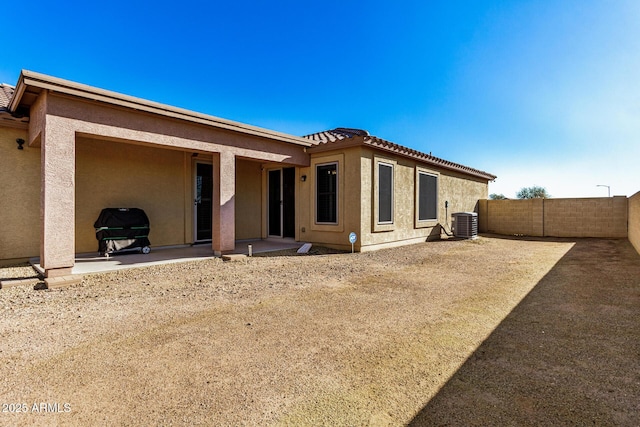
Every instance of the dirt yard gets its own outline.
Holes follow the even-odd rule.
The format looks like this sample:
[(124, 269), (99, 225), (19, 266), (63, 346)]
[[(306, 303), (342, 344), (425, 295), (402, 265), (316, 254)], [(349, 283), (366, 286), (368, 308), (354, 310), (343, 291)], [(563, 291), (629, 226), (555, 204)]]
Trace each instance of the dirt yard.
[[(34, 290), (31, 285), (0, 289), (0, 425), (406, 425), (640, 425), (640, 257), (626, 240), (535, 240), (483, 237), (475, 241), (442, 241), (361, 254), (254, 257), (245, 261), (224, 263), (217, 259), (88, 276), (82, 283), (60, 290)], [(29, 277), (28, 270), (0, 268), (0, 274)]]

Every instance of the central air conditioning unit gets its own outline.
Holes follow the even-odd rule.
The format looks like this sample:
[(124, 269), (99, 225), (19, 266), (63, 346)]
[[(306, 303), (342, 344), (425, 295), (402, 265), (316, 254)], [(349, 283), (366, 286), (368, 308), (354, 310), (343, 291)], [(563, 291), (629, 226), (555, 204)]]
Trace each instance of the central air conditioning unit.
[(452, 214), (452, 226), (455, 237), (473, 239), (477, 238), (478, 228), (478, 220), (477, 213), (473, 212), (459, 212)]

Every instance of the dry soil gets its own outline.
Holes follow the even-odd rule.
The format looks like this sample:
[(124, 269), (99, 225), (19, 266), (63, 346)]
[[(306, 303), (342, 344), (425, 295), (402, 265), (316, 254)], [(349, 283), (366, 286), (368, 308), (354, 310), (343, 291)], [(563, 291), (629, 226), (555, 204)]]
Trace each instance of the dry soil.
[[(362, 254), (330, 254), (299, 256), (285, 253), (225, 263), (218, 259), (128, 270), (86, 277), (82, 283), (59, 290), (34, 290), (32, 285), (0, 289), (0, 425), (547, 425), (640, 425), (640, 257), (626, 240), (536, 240), (483, 237), (474, 241), (440, 241)], [(0, 269), (0, 277), (31, 277), (28, 267)]]

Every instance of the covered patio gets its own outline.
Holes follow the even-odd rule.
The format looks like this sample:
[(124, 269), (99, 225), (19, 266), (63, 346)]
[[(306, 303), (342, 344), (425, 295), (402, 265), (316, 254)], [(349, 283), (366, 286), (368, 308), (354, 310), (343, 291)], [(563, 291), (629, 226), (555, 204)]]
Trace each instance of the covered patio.
[[(235, 240), (266, 236), (260, 230), (236, 235), (236, 228), (246, 232), (248, 223), (261, 225), (267, 218), (255, 218), (254, 212), (262, 213), (261, 179), (265, 165), (307, 166), (310, 161), (305, 149), (312, 143), (301, 138), (124, 95), (23, 70), (9, 109), (29, 117), (27, 147), (40, 149), (40, 256), (38, 261), (47, 282), (51, 279), (75, 275), (94, 270), (100, 265), (109, 270), (132, 264), (162, 262), (172, 259), (187, 259), (206, 257), (235, 251)], [(137, 255), (118, 256), (113, 260), (78, 257), (77, 252), (88, 252), (94, 244), (92, 225), (98, 210), (106, 207), (141, 207), (153, 218), (152, 225), (157, 254), (137, 260)], [(203, 201), (192, 192), (200, 186), (199, 177), (210, 179), (212, 188), (206, 209), (199, 209)], [(208, 235), (198, 235), (198, 219), (202, 219)], [(180, 254), (158, 249), (164, 246), (182, 247)], [(208, 246), (189, 248), (190, 243), (208, 240)], [(246, 176), (255, 177), (249, 187)], [(252, 212), (251, 217), (245, 217), (244, 212)], [(202, 172), (197, 169), (205, 164)]]

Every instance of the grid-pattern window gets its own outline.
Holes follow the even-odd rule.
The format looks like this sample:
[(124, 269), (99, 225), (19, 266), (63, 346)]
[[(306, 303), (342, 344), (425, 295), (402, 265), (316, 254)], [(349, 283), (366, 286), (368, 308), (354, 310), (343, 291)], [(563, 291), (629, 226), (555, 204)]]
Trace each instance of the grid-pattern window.
[(419, 172), (418, 177), (419, 177), (418, 216), (418, 221), (437, 220), (437, 176), (421, 172)]
[(338, 214), (337, 209), (337, 163), (316, 165), (316, 223), (337, 223)]
[(393, 165), (385, 163), (378, 163), (378, 223), (383, 224), (388, 224), (393, 222)]

